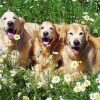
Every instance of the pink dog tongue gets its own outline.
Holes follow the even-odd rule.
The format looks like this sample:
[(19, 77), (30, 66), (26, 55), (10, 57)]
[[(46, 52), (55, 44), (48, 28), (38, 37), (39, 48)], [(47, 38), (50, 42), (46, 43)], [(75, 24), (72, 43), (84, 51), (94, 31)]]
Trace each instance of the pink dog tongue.
[(14, 34), (12, 33), (7, 32), (9, 33), (7, 34), (9, 38), (9, 39), (13, 39), (14, 38)]
[(76, 55), (80, 54), (79, 53), (79, 51), (78, 51), (74, 49), (73, 48), (73, 53)]
[(44, 46), (45, 45), (48, 45), (48, 42), (43, 41)]

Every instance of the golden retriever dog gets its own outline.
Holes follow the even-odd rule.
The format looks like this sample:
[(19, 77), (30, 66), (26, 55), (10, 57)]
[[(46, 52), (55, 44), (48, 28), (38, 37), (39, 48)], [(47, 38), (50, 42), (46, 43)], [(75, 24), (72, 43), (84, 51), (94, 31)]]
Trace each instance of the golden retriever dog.
[[(74, 24), (64, 25), (63, 27), (60, 34), (61, 34), (62, 42), (63, 40), (64, 45), (62, 49), (61, 53), (63, 60), (63, 67), (62, 67), (57, 71), (62, 71), (62, 73), (66, 73), (66, 72), (76, 76), (80, 75), (80, 73), (84, 73), (89, 71), (93, 71), (91, 72), (95, 73), (100, 70), (100, 61), (99, 63), (100, 55), (100, 50), (98, 50), (95, 48), (100, 46), (99, 45), (95, 45), (99, 43), (99, 40), (98, 40), (90, 34), (90, 32), (89, 28), (85, 25), (80, 24), (76, 23), (72, 23)], [(74, 62), (73, 61), (79, 62), (80, 61), (83, 63), (78, 63), (78, 68), (72, 68), (72, 65), (70, 65)], [(77, 74), (79, 75), (76, 75)]]
[(54, 64), (58, 64), (57, 66), (60, 65), (60, 57), (59, 53), (60, 49), (61, 45), (60, 47), (59, 35), (58, 31), (57, 31), (55, 26), (52, 22), (47, 21), (43, 22), (40, 26), (40, 29), (38, 35), (37, 33), (37, 38), (35, 38), (33, 49), (34, 53), (33, 60), (37, 61), (36, 62), (36, 64), (40, 65), (39, 66), (35, 68), (41, 71), (44, 69), (48, 68), (52, 69), (55, 68), (53, 67), (57, 65)]
[(99, 50), (100, 46), (99, 41), (100, 43), (100, 37), (95, 37), (91, 35), (89, 37), (89, 41), (94, 44), (94, 46), (93, 44), (94, 48)]
[[(10, 11), (8, 11), (4, 13), (1, 18), (1, 23), (0, 23), (2, 28), (4, 31), (3, 37), (7, 37), (6, 38), (5, 40), (2, 40), (6, 42), (5, 45), (7, 45), (9, 41), (11, 44), (12, 45), (8, 46), (8, 49), (10, 54), (13, 50), (17, 50), (19, 52), (19, 56), (16, 62), (17, 65), (18, 63), (18, 66), (22, 66), (24, 67), (28, 65), (28, 62), (31, 48), (33, 41), (34, 33), (33, 35), (31, 31), (31, 34), (30, 31), (26, 30), (29, 29), (26, 27), (30, 27), (26, 22), (26, 25), (25, 22), (25, 20), (23, 18), (19, 17), (14, 13)], [(20, 39), (19, 40), (15, 40), (14, 37), (15, 35), (19, 35), (20, 37)], [(25, 26), (24, 27), (24, 23), (25, 25)]]

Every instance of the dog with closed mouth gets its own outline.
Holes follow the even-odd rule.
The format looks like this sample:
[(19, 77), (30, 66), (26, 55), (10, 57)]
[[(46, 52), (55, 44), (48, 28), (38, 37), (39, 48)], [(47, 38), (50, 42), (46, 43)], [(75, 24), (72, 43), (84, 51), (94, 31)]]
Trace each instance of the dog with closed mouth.
[[(71, 75), (75, 75), (75, 77), (80, 75), (80, 73), (84, 73), (90, 71), (92, 71), (94, 73), (100, 70), (100, 63), (97, 61), (100, 57), (99, 58), (100, 53), (100, 49), (97, 53), (97, 49), (94, 47), (99, 46), (95, 44), (97, 44), (97, 40), (95, 39), (94, 38), (90, 33), (90, 29), (85, 25), (79, 24), (77, 23), (73, 23), (68, 25), (65, 24), (61, 30), (60, 36), (64, 45), (61, 51), (61, 53), (63, 60), (63, 67), (62, 67), (58, 70), (62, 72), (62, 73), (66, 73), (67, 72), (73, 74)], [(78, 68), (72, 68), (71, 65), (74, 61), (77, 62), (78, 66)], [(83, 63), (78, 63), (81, 61)]]
[(54, 69), (53, 65), (51, 65), (50, 64), (52, 61), (53, 59), (53, 63), (54, 62), (59, 65), (56, 66), (59, 66), (60, 65), (59, 61), (60, 63), (60, 54), (59, 56), (60, 48), (61, 48), (59, 38), (59, 34), (55, 26), (52, 22), (47, 21), (43, 22), (40, 26), (40, 29), (38, 35), (37, 33), (37, 38), (35, 38), (33, 51), (34, 51), (33, 61), (34, 60), (37, 62), (35, 63), (40, 65), (39, 69), (37, 66), (37, 69), (42, 71), (44, 69), (48, 68), (52, 69), (51, 66), (53, 67)]
[[(19, 52), (19, 56), (17, 60), (16, 59), (16, 63), (19, 67), (20, 66), (26, 67), (28, 64), (29, 57), (32, 44), (33, 41), (32, 38), (34, 34), (31, 34), (30, 36), (30, 32), (26, 31), (28, 29), (25, 29), (25, 27), (29, 26), (27, 24), (24, 28), (25, 21), (23, 18), (17, 16), (14, 12), (9, 11), (5, 12), (2, 16), (0, 20), (1, 20), (1, 29), (4, 30), (3, 37), (6, 37), (6, 39), (2, 40), (6, 42), (5, 43), (6, 47), (9, 41), (11, 44), (12, 45), (8, 46), (8, 50), (10, 54), (13, 50), (17, 50)], [(20, 36), (19, 40), (17, 40), (13, 37), (16, 35)]]

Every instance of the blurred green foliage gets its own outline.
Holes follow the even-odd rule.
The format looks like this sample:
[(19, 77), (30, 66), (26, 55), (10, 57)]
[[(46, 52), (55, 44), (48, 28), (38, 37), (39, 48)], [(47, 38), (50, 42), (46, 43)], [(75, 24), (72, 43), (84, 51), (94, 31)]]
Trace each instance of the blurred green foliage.
[(100, 14), (100, 1), (98, 0), (0, 0), (0, 16), (2, 16), (2, 14), (8, 10), (10, 10), (14, 12), (19, 16), (20, 16), (24, 17), (26, 21), (35, 22), (40, 23), (46, 20), (53, 21), (51, 22), (58, 23), (65, 22), (69, 23), (76, 22), (82, 23), (83, 21), (83, 23), (89, 25), (92, 29), (93, 25), (93, 22), (85, 20), (83, 17), (85, 12), (86, 13), (88, 13), (86, 14), (95, 20), (97, 19)]

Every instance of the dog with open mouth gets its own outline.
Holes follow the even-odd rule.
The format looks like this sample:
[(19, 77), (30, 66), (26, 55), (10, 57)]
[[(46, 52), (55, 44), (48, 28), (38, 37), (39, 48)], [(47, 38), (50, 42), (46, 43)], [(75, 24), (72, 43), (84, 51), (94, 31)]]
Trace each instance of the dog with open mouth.
[(44, 22), (40, 25), (39, 33), (38, 31), (37, 38), (35, 38), (33, 51), (34, 51), (33, 55), (34, 53), (33, 59), (35, 59), (37, 65), (38, 63), (40, 66), (40, 68), (37, 68), (41, 71), (44, 69), (49, 68), (54, 65), (50, 65), (51, 61), (53, 60), (57, 66), (61, 65), (59, 64), (60, 60), (60, 54), (59, 54), (61, 46), (60, 47), (59, 34), (55, 26), (52, 22), (46, 21)]
[[(59, 72), (62, 71), (60, 72), (65, 73), (67, 72), (71, 74), (76, 77), (81, 75), (80, 74), (80, 73), (84, 73), (90, 71), (92, 71), (94, 73), (100, 70), (100, 63), (98, 62), (98, 58), (100, 58), (100, 57), (97, 56), (100, 56), (100, 50), (97, 50), (96, 47), (100, 47), (100, 45), (96, 45), (99, 43), (100, 40), (98, 39), (97, 41), (97, 39), (90, 34), (90, 29), (85, 25), (80, 24), (76, 23), (74, 23), (67, 25), (66, 23), (61, 30), (60, 35), (62, 36), (60, 36), (64, 45), (61, 51), (61, 53), (63, 60), (63, 68), (62, 66), (59, 70)], [(71, 67), (74, 61), (78, 64), (74, 64), (77, 65), (79, 66), (77, 68), (73, 68)], [(98, 41), (98, 43), (96, 42)], [(82, 63), (79, 63), (80, 62)]]
[[(8, 53), (9, 52), (10, 54), (13, 50), (17, 50), (19, 52), (18, 59), (16, 59), (16, 63), (19, 67), (20, 66), (26, 67), (28, 64), (29, 57), (32, 44), (32, 37), (34, 36), (32, 36), (28, 33), (24, 27), (25, 21), (23, 18), (17, 16), (14, 12), (8, 11), (6, 12), (5, 12), (2, 16), (0, 20), (1, 20), (1, 23), (0, 23), (2, 27), (2, 30), (4, 30), (5, 34), (3, 34), (4, 36), (2, 37), (7, 37), (2, 40), (6, 42), (5, 43), (6, 46), (8, 46)], [(18, 35), (20, 38), (17, 40), (13, 37), (16, 35)], [(6, 44), (9, 44), (8, 43), (9, 42), (12, 44), (10, 45), (9, 46)]]

